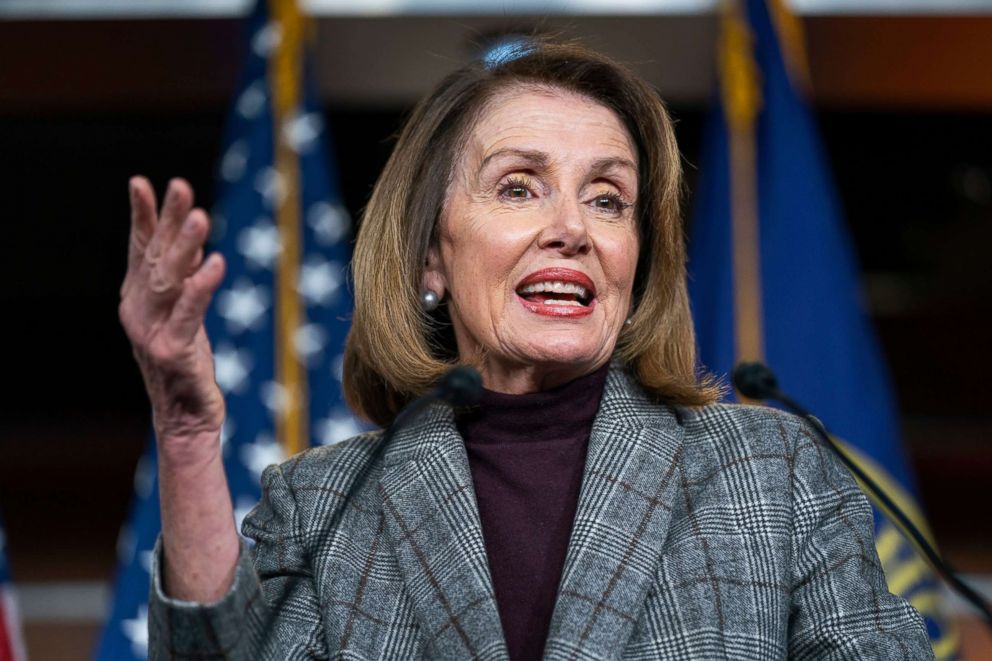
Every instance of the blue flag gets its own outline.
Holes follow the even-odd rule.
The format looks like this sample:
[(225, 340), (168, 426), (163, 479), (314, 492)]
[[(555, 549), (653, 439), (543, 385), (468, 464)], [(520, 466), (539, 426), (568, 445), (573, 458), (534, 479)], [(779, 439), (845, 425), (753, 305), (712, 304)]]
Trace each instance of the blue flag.
[[(248, 19), (244, 75), (227, 126), (210, 242), (227, 260), (227, 274), (209, 310), (205, 324), (214, 350), (216, 380), (226, 396), (227, 414), (221, 437), (224, 462), (238, 523), (260, 498), (259, 479), (263, 469), (312, 444), (331, 444), (363, 431), (343, 402), (341, 384), (342, 354), (352, 307), (346, 281), (350, 250), (350, 221), (340, 199), (335, 170), (327, 158), (325, 127), (303, 58), (307, 24), (292, 0), (260, 0)], [(147, 603), (151, 554), (160, 526), (155, 450), (153, 442), (140, 463), (135, 478), (136, 495), (128, 525), (122, 530), (119, 546), (120, 563), (113, 604), (97, 653), (99, 660), (145, 658), (147, 654)]]
[[(702, 364), (716, 375), (728, 375), (739, 360), (764, 360), (777, 374), (783, 389), (818, 415), (860, 465), (886, 489), (924, 532), (927, 528), (901, 444), (892, 390), (859, 288), (859, 273), (813, 116), (804, 96), (806, 82), (801, 27), (778, 0), (749, 0), (725, 5), (718, 56), (721, 92), (710, 117), (704, 141), (690, 243), (690, 290)], [(958, 640), (941, 615), (938, 583), (928, 566), (890, 522), (876, 511), (876, 544), (891, 590), (907, 598), (925, 617), (937, 659), (954, 658)]]

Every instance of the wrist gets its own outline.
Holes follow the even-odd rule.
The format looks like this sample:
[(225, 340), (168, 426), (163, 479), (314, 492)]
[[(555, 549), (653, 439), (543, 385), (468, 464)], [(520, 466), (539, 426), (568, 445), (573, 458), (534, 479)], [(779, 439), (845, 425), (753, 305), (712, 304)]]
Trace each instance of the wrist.
[(164, 467), (169, 466), (195, 467), (211, 463), (220, 458), (221, 445), (220, 438), (220, 430), (207, 430), (179, 433), (156, 428), (156, 440), (160, 464)]

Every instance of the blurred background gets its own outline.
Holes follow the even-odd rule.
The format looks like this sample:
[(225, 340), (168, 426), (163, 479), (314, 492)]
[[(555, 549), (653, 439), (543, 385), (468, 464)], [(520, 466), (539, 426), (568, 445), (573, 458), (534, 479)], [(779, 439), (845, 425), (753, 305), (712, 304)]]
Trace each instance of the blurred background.
[[(194, 185), (200, 204), (210, 209), (224, 125), (238, 79), (247, 2), (236, 0), (0, 0), (0, 213), (5, 247), (0, 264), (6, 394), (0, 400), (0, 514), (5, 522), (7, 559), (18, 594), (27, 652), (35, 659), (90, 659), (111, 600), (118, 534), (131, 502), (136, 465), (151, 423), (142, 384), (117, 318), (118, 287), (124, 274), (128, 226), (126, 179), (142, 172), (162, 191), (170, 176), (184, 176)], [(992, 434), (988, 379), (992, 352), (992, 2), (923, 0), (795, 0), (807, 40), (813, 106), (860, 267), (865, 301), (893, 377), (905, 446), (936, 539), (947, 557), (987, 595), (992, 591), (992, 527), (989, 523)], [(495, 32), (535, 28), (562, 31), (626, 62), (655, 85), (672, 110), (687, 168), (691, 207), (705, 119), (715, 92), (718, 20), (712, 0), (619, 0), (612, 2), (429, 2), (311, 0), (302, 4), (316, 19), (314, 71), (346, 208), (357, 219), (410, 106)], [(948, 602), (960, 625), (965, 659), (992, 658), (992, 639), (959, 601)]]

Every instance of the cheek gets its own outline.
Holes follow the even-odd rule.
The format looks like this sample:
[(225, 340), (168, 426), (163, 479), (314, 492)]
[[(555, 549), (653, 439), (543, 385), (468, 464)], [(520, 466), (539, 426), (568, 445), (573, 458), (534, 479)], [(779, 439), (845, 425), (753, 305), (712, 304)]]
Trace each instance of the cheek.
[(639, 254), (639, 243), (636, 235), (628, 233), (621, 236), (613, 237), (612, 241), (606, 243), (603, 249), (606, 255), (604, 262), (604, 267), (608, 279), (619, 291), (622, 296), (630, 296), (633, 286)]

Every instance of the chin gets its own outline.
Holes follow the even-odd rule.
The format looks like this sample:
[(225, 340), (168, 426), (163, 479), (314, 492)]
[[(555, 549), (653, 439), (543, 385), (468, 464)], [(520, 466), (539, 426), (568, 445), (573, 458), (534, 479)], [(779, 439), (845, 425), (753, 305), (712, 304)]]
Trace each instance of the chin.
[(591, 365), (596, 363), (604, 356), (603, 344), (592, 344), (585, 342), (577, 342), (563, 339), (559, 341), (545, 342), (527, 352), (535, 364), (568, 366)]

